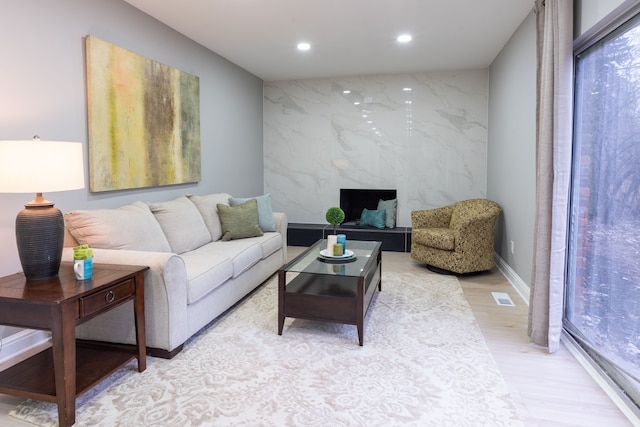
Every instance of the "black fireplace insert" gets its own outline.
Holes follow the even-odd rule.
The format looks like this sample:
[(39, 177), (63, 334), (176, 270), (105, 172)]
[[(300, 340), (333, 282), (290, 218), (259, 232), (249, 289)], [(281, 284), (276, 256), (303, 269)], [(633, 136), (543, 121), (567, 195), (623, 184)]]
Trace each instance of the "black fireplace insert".
[(376, 210), (379, 200), (391, 200), (397, 198), (397, 191), (389, 189), (340, 189), (340, 207), (345, 213), (345, 220), (342, 224), (359, 221), (364, 208), (371, 210)]

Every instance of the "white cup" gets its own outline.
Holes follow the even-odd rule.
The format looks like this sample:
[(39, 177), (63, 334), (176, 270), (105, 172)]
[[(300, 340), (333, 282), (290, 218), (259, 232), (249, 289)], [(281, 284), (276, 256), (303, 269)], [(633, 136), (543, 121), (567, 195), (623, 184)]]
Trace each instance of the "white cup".
[(328, 235), (327, 238), (327, 247), (326, 252), (328, 256), (333, 256), (333, 250), (334, 246), (337, 242), (337, 236), (335, 235)]

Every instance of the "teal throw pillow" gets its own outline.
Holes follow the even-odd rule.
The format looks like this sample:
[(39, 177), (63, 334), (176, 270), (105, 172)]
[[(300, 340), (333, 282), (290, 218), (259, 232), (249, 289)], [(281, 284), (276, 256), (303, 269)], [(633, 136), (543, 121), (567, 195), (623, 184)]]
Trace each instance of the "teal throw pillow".
[(396, 225), (397, 199), (390, 200), (379, 200), (377, 208), (378, 210), (383, 209), (385, 210), (386, 214), (385, 224), (387, 228), (395, 228)]
[(240, 205), (234, 207), (223, 204), (217, 204), (217, 208), (222, 230), (222, 235), (221, 240), (226, 241), (251, 237), (258, 237), (263, 235), (263, 231), (260, 228), (258, 222), (258, 215), (257, 202), (254, 198)]
[(276, 226), (274, 221), (270, 194), (265, 194), (265, 195), (248, 198), (239, 198), (233, 197), (229, 198), (229, 204), (232, 206), (237, 206), (246, 202), (254, 198), (257, 202), (259, 221), (259, 225), (263, 232), (272, 232), (277, 231)]
[(382, 209), (380, 210), (369, 210), (365, 208), (362, 213), (360, 220), (360, 224), (382, 229), (385, 228), (385, 221), (386, 211)]

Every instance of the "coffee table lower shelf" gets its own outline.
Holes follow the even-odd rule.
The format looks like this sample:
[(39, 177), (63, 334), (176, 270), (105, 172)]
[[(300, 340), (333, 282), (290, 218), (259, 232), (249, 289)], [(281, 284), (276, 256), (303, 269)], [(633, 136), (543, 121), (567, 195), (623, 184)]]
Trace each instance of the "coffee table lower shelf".
[(352, 285), (341, 283), (332, 276), (322, 276), (310, 275), (302, 273), (293, 279), (286, 287), (285, 316), (313, 320), (334, 322), (346, 324), (357, 324), (357, 288)]
[(287, 284), (284, 271), (280, 272), (279, 282), (280, 289), (279, 293), (280, 303), (278, 334), (282, 335), (285, 318), (290, 317), (311, 320), (356, 325), (358, 330), (359, 344), (363, 346), (363, 337), (364, 319), (376, 289), (381, 290), (380, 264), (378, 264), (370, 276), (357, 278), (314, 274), (299, 273)]
[[(55, 403), (57, 402), (52, 348), (48, 348), (5, 370), (0, 373), (0, 393), (35, 399)], [(76, 346), (76, 397), (80, 396), (132, 360), (136, 358), (136, 354), (130, 351), (109, 345), (84, 344), (77, 341)]]

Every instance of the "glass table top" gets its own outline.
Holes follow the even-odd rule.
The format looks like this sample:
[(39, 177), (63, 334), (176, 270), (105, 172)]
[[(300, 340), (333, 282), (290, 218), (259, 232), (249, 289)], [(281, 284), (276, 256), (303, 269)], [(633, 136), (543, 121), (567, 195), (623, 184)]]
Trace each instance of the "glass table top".
[(334, 275), (358, 277), (362, 275), (367, 265), (380, 250), (381, 243), (373, 241), (353, 241), (347, 240), (346, 245), (346, 249), (354, 252), (355, 259), (336, 260), (332, 259), (326, 260), (320, 257), (320, 251), (326, 249), (327, 245), (327, 239), (321, 239), (289, 263), (282, 268), (286, 272), (291, 272)]

